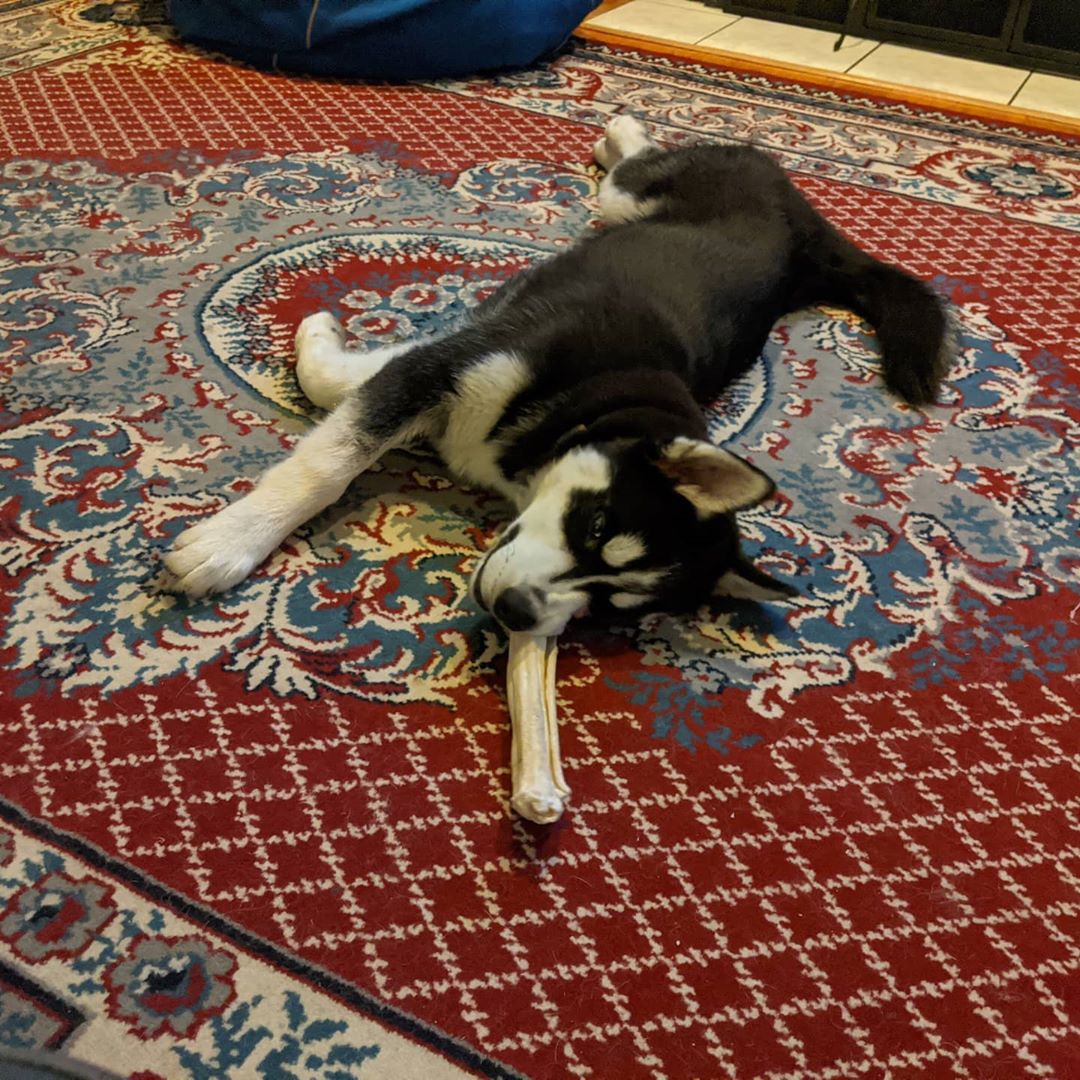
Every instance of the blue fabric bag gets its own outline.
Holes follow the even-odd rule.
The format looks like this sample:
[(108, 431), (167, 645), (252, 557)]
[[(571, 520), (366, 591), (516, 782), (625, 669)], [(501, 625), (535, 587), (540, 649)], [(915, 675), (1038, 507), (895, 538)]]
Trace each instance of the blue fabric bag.
[(330, 75), (392, 80), (442, 77), (526, 66), (559, 48), (598, 0), (171, 0), (168, 13), (181, 38), (262, 67)]

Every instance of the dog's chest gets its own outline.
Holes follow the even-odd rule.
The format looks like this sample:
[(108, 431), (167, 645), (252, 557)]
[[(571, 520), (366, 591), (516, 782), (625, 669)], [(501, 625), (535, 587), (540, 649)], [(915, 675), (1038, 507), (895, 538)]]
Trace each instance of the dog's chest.
[(454, 394), (448, 405), (444, 429), (434, 441), (434, 445), (449, 468), (466, 481), (494, 490), (518, 503), (523, 495), (522, 487), (507, 481), (499, 466), (502, 444), (487, 438), (513, 398), (530, 382), (531, 374), (525, 361), (511, 353), (498, 352), (485, 357), (458, 376)]

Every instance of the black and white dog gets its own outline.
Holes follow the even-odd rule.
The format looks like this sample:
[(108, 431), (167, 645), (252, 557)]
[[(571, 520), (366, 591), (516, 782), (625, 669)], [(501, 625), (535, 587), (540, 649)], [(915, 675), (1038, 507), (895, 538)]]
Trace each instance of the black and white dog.
[(460, 477), (506, 495), (519, 514), (474, 572), (471, 595), (509, 630), (556, 636), (574, 614), (588, 608), (597, 615), (696, 608), (715, 593), (775, 601), (795, 591), (760, 572), (742, 555), (734, 514), (766, 499), (775, 488), (770, 479), (742, 459), (708, 442), (701, 408), (757, 359), (777, 318), (816, 301), (848, 306), (878, 329), (886, 385), (914, 406), (932, 402), (948, 361), (945, 310), (927, 285), (855, 248), (815, 211), (768, 156), (752, 148), (708, 145), (662, 151), (631, 116), (613, 119), (594, 152), (607, 174), (598, 193), (601, 217), (610, 227), (513, 279), (476, 309), (466, 323), (440, 337), (359, 353), (344, 349), (341, 329), (327, 312), (305, 318), (296, 335), (297, 375), (306, 395), (331, 413), (240, 500), (181, 534), (164, 560), (183, 591), (195, 597), (229, 588), (247, 576), (297, 527), (340, 497), (351, 480), (389, 449), (428, 439)]

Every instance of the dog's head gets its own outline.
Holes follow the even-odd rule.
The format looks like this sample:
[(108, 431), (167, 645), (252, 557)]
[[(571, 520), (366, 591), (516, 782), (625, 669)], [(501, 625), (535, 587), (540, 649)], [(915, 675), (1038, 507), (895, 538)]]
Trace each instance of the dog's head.
[(598, 616), (645, 612), (650, 610), (685, 611), (701, 605), (712, 593), (759, 600), (787, 599), (797, 590), (765, 575), (742, 556), (734, 513), (760, 503), (775, 490), (771, 479), (734, 454), (697, 439), (677, 438), (660, 447), (641, 439), (575, 447), (549, 465), (533, 480), (530, 502), (479, 564), (472, 579), (472, 596), (510, 630), (557, 636), (572, 616), (586, 610)]

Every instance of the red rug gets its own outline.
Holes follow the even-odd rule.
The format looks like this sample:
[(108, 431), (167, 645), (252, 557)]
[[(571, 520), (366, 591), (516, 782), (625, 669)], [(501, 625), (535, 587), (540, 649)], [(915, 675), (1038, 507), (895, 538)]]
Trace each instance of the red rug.
[[(0, 1046), (50, 1047), (142, 1077), (413, 1076), (775, 1077), (1080, 1076), (1077, 486), (1080, 149), (1062, 138), (590, 46), (526, 74), (405, 87), (369, 87), (256, 73), (179, 47), (131, 5), (61, 2), (0, 11), (0, 326), (3, 330), (0, 652)], [(597, 178), (588, 155), (604, 119), (624, 109), (644, 117), (662, 143), (700, 137), (752, 140), (776, 155), (812, 200), (865, 247), (931, 280), (953, 302), (960, 344), (941, 407), (913, 413), (882, 393), (870, 331), (844, 312), (804, 311), (776, 328), (765, 359), (713, 410), (712, 431), (776, 477), (779, 496), (745, 518), (754, 557), (802, 590), (791, 606), (727, 605), (683, 619), (653, 617), (630, 633), (576, 627), (561, 643), (560, 709), (571, 810), (555, 828), (528, 828), (510, 814), (502, 638), (480, 613), (454, 605), (472, 561), (508, 513), (498, 500), (452, 483), (432, 457), (398, 455), (358, 481), (340, 507), (304, 529), (246, 584), (210, 603), (183, 603), (161, 590), (157, 559), (174, 535), (243, 490), (310, 422), (291, 373), (290, 337), (303, 314), (329, 306), (362, 342), (425, 331), (457, 316), (500, 281), (591, 227)]]

